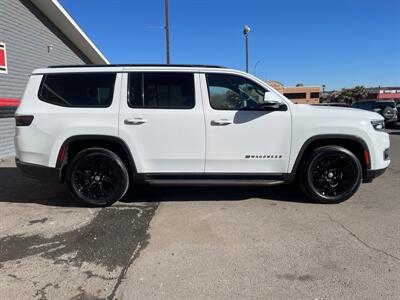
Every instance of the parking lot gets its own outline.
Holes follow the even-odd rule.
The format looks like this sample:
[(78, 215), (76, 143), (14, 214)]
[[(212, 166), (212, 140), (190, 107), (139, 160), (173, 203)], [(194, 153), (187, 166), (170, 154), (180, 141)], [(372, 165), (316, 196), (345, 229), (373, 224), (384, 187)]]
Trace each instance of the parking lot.
[(266, 299), (354, 299), (399, 299), (400, 292), (400, 130), (390, 130), (392, 164), (387, 172), (372, 183), (363, 185), (354, 197), (340, 205), (325, 205), (310, 203), (295, 187), (285, 186), (269, 188), (252, 187), (242, 188), (153, 188), (130, 194), (112, 207), (102, 209), (81, 207), (69, 197), (64, 186), (44, 183), (23, 177), (15, 167), (13, 159), (3, 160), (0, 165), (0, 299), (59, 299), (63, 298), (84, 299), (186, 299), (190, 298), (201, 299), (261, 298)]

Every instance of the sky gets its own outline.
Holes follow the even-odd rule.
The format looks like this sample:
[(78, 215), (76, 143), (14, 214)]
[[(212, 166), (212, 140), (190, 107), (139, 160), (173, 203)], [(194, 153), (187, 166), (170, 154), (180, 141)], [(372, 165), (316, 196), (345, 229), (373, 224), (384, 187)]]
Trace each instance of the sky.
[[(264, 80), (278, 80), (288, 87), (300, 83), (307, 85), (326, 85), (327, 90), (363, 85), (368, 87), (375, 86), (400, 86), (400, 0), (185, 0), (169, 0), (170, 20), (170, 41), (171, 63), (206, 64), (214, 64), (242, 70), (245, 68), (245, 52), (243, 28), (246, 24), (250, 26), (249, 41), (249, 72)], [(165, 63), (164, 0), (58, 0), (108, 59), (113, 63)]]

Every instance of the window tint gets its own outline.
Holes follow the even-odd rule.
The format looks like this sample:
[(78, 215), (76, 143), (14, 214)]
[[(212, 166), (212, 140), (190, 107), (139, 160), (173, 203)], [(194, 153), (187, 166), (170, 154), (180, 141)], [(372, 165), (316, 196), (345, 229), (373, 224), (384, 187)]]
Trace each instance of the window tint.
[(311, 92), (310, 94), (310, 98), (319, 98), (320, 97), (320, 93), (318, 92)]
[(376, 108), (384, 109), (384, 108), (388, 107), (395, 108), (395, 104), (396, 103), (392, 102), (386, 101), (388, 102), (376, 102)]
[(193, 73), (148, 73), (130, 73), (129, 78), (129, 106), (136, 108), (148, 108), (171, 109), (192, 109), (195, 105), (194, 78)]
[(374, 108), (374, 102), (370, 102), (364, 101), (363, 102), (359, 102), (353, 103), (352, 107), (358, 108), (366, 110), (373, 110)]
[(248, 79), (234, 75), (218, 74), (206, 74), (211, 108), (218, 110), (259, 110), (264, 103), (264, 97), (266, 90)]
[(57, 105), (71, 107), (106, 107), (110, 106), (112, 101), (116, 74), (114, 73), (72, 73), (68, 74), (50, 74), (44, 75), (38, 97), (43, 101)]

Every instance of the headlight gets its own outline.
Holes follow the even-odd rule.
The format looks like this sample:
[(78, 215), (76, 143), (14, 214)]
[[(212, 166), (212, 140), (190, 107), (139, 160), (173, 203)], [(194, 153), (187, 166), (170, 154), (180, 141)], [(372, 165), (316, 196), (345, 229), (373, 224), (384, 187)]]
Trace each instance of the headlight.
[(372, 123), (371, 124), (375, 130), (380, 131), (384, 131), (385, 129), (385, 124), (384, 120), (374, 120), (370, 122)]

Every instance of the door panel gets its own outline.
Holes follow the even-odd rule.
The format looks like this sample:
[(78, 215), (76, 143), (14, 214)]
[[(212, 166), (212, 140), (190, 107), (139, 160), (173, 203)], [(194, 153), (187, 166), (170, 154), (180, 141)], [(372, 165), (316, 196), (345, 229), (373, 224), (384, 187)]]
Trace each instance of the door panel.
[[(222, 173), (285, 173), (288, 167), (291, 139), (291, 116), (289, 110), (281, 111), (266, 111), (255, 109), (264, 100), (260, 98), (263, 88), (258, 85), (254, 90), (251, 82), (246, 81), (238, 88), (234, 87), (236, 78), (228, 79), (229, 83), (223, 83), (227, 81), (215, 73), (212, 81), (208, 87), (206, 74), (200, 74), (206, 127), (206, 162), (205, 173), (211, 173), (215, 172)], [(213, 102), (211, 105), (209, 92), (210, 91)]]
[[(132, 81), (128, 84), (128, 74), (124, 74), (124, 81), (125, 91), (122, 92), (119, 123), (120, 136), (129, 144), (139, 173), (188, 172), (194, 173), (199, 172), (204, 172), (205, 160), (205, 129), (199, 78), (199, 74), (185, 73), (193, 76), (194, 84), (194, 95), (195, 103), (193, 108), (187, 99), (190, 93), (187, 89), (193, 87), (181, 86), (179, 76), (173, 73), (156, 74), (150, 78), (151, 74), (144, 72), (143, 82), (138, 83), (140, 77), (136, 75), (131, 77)], [(127, 94), (139, 97), (144, 97), (131, 102), (129, 107)], [(126, 88), (132, 85), (132, 89)]]

